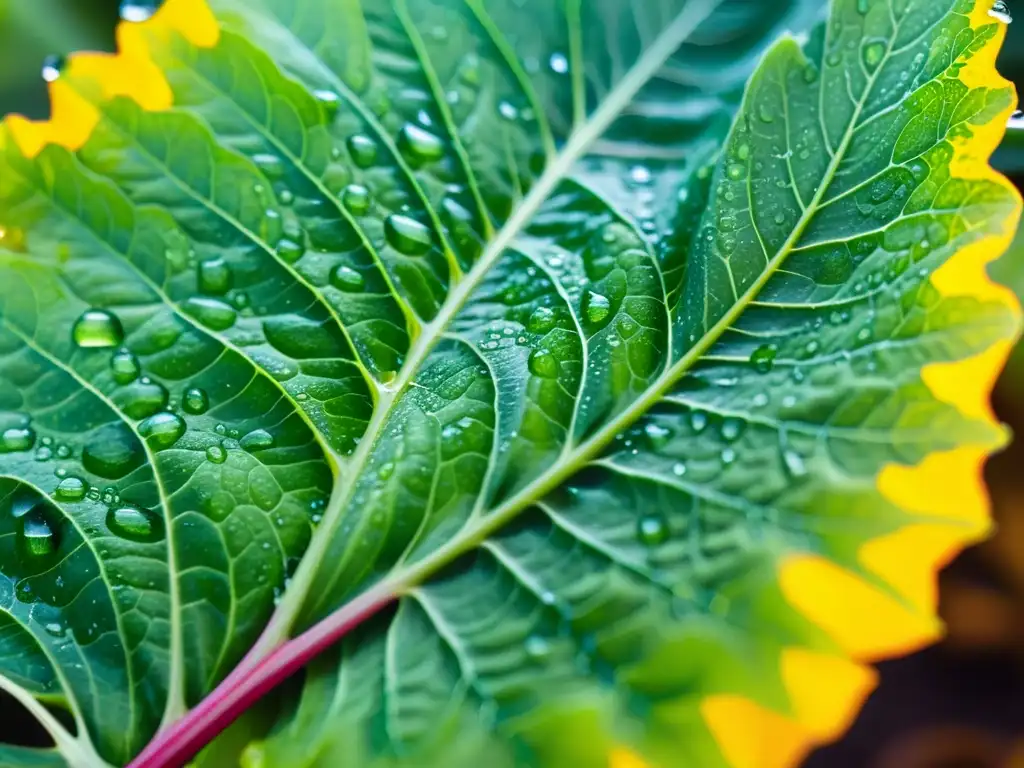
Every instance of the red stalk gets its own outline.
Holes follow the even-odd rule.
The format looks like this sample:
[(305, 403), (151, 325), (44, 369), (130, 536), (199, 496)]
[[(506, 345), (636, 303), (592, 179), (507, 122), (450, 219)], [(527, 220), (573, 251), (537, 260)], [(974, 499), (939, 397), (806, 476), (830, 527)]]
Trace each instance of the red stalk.
[(349, 632), (394, 601), (395, 595), (379, 596), (372, 592), (366, 593), (324, 619), (299, 636), (278, 646), (261, 658), (252, 660), (246, 659), (194, 708), (168, 728), (158, 734), (130, 764), (127, 768), (180, 768), (260, 698), (334, 644)]

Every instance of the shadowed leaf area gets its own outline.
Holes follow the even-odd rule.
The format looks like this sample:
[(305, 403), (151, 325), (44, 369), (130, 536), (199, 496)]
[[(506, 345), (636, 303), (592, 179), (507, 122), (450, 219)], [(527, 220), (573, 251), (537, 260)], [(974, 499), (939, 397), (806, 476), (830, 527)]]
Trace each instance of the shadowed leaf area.
[(196, 760), (198, 765), (298, 766), (785, 766), (843, 730), (875, 679), (869, 662), (934, 640), (934, 569), (989, 528), (980, 464), (1005, 438), (988, 407), (988, 391), (1017, 331), (1017, 302), (987, 279), (984, 266), (1007, 245), (1020, 211), (1017, 193), (986, 165), (1016, 100), (993, 66), (1006, 22), (983, 0), (787, 0), (174, 0), (123, 4), (117, 56), (81, 54), (53, 67), (49, 122), (9, 117), (0, 128), (0, 688), (39, 718), (54, 748), (0, 747), (4, 766), (123, 766), (209, 694), (248, 653), (248, 665), (323, 619), (349, 630), (276, 700), (276, 713), (252, 713)]

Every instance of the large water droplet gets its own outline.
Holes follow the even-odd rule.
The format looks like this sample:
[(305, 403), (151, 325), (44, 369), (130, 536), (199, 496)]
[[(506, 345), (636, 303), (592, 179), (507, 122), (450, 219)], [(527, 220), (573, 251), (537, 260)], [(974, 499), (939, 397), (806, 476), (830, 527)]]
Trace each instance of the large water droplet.
[(241, 448), (249, 452), (268, 449), (274, 446), (274, 438), (269, 432), (263, 429), (257, 429), (243, 436), (240, 442)]
[(119, 479), (144, 463), (145, 457), (143, 449), (127, 426), (121, 422), (115, 422), (104, 426), (95, 432), (83, 449), (82, 458), (82, 465), (88, 472), (107, 479)]
[(0, 435), (0, 453), (9, 453), (27, 451), (31, 449), (34, 445), (36, 440), (36, 432), (29, 426), (14, 426), (4, 429)]
[(373, 165), (376, 161), (378, 148), (376, 144), (371, 138), (358, 134), (350, 137), (346, 142), (348, 150), (354, 163), (360, 168), (364, 169)]
[(549, 658), (551, 653), (551, 649), (550, 644), (547, 639), (539, 635), (531, 635), (526, 640), (524, 646), (525, 653), (529, 660), (536, 662), (542, 662)]
[(59, 543), (58, 538), (50, 522), (39, 505), (20, 518), (21, 523), (19, 540), (24, 554), (30, 557), (44, 557), (55, 552)]
[(539, 306), (530, 315), (527, 326), (530, 332), (540, 334), (546, 334), (556, 326), (557, 318), (555, 311), (549, 307), (543, 306)]
[(221, 464), (225, 462), (227, 458), (227, 451), (220, 445), (214, 445), (208, 447), (205, 452), (205, 455), (208, 461), (215, 464)]
[(69, 475), (61, 480), (54, 491), (54, 495), (57, 500), (67, 502), (77, 502), (82, 500), (85, 496), (88, 489), (87, 483), (79, 477)]
[(357, 293), (363, 291), (365, 287), (365, 280), (362, 274), (354, 269), (344, 265), (340, 265), (331, 272), (330, 281), (333, 286), (339, 290), (352, 293)]
[(76, 345), (82, 348), (99, 348), (117, 346), (123, 339), (124, 333), (121, 323), (115, 315), (103, 309), (92, 308), (85, 311), (73, 325), (72, 336)]
[(537, 349), (530, 354), (528, 364), (530, 372), (537, 376), (542, 378), (553, 379), (558, 377), (560, 366), (558, 359), (548, 350), (544, 349)]
[(124, 21), (137, 23), (146, 21), (153, 16), (163, 3), (163, 0), (122, 0), (120, 7), (120, 16)]
[(223, 295), (230, 290), (232, 283), (232, 272), (227, 262), (221, 257), (200, 261), (197, 268), (197, 285), (200, 292), (211, 295)]
[(203, 325), (215, 331), (223, 331), (233, 326), (237, 319), (237, 312), (235, 308), (226, 302), (217, 299), (201, 297), (191, 297), (184, 303), (183, 309)]
[(387, 218), (385, 224), (385, 235), (390, 245), (400, 252), (407, 255), (421, 255), (427, 253), (432, 245), (430, 230), (423, 224), (409, 217), (399, 214), (394, 214)]
[(126, 385), (136, 380), (141, 372), (141, 368), (138, 360), (131, 352), (126, 349), (122, 349), (112, 355), (110, 362), (111, 374), (117, 384), (122, 385)]
[(182, 407), (187, 413), (194, 414), (203, 414), (209, 409), (209, 397), (204, 389), (193, 387), (186, 391), (182, 399)]
[(168, 402), (169, 394), (162, 384), (153, 381), (147, 377), (143, 377), (115, 394), (114, 400), (131, 419), (142, 419), (163, 409)]
[(887, 45), (881, 41), (871, 41), (865, 43), (862, 49), (862, 59), (866, 67), (869, 72), (874, 72), (884, 59)]
[(664, 517), (659, 514), (647, 514), (640, 517), (637, 523), (637, 536), (641, 543), (647, 546), (655, 546), (664, 543), (669, 537), (669, 527)]
[(107, 527), (116, 535), (131, 540), (146, 543), (162, 540), (164, 531), (162, 519), (152, 511), (129, 503), (109, 510), (106, 519)]
[(435, 135), (412, 123), (407, 123), (403, 126), (399, 139), (399, 149), (409, 162), (417, 166), (436, 161), (444, 157), (444, 145), (440, 138)]
[(59, 78), (66, 64), (66, 60), (63, 56), (55, 55), (45, 57), (42, 67), (41, 73), (43, 80), (49, 83), (54, 82)]
[(1008, 4), (1005, 0), (996, 0), (992, 8), (989, 12), (990, 16), (1003, 23), (1008, 24), (1012, 23), (1012, 18)]
[(288, 238), (282, 238), (277, 243), (276, 248), (276, 252), (279, 257), (288, 264), (292, 264), (298, 261), (305, 253), (305, 247), (300, 243)]
[(358, 184), (350, 184), (343, 189), (342, 200), (344, 205), (349, 212), (355, 216), (362, 216), (368, 213), (371, 201), (369, 191), (365, 186)]
[(161, 450), (172, 446), (186, 432), (186, 425), (183, 419), (176, 414), (168, 412), (161, 412), (147, 418), (140, 423), (138, 427), (139, 434), (156, 450)]

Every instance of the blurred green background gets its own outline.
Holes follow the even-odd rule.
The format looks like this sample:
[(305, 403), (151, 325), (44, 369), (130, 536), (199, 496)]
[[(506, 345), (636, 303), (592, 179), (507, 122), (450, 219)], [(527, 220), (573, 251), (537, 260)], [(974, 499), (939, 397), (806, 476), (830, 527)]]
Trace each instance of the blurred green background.
[[(950, 630), (945, 642), (919, 653), (882, 664), (882, 684), (868, 702), (855, 725), (843, 740), (812, 755), (804, 768), (1024, 768), (1024, 440), (990, 462), (987, 472), (1000, 531), (992, 540), (963, 554), (941, 577), (941, 611)], [(112, 50), (119, 0), (0, 0), (0, 115), (14, 111), (37, 119), (48, 115), (48, 104), (41, 69), (46, 57), (84, 49)], [(1019, 434), (1024, 435), (1024, 347), (1019, 346), (1000, 382), (996, 397), (997, 411)], [(31, 719), (0, 698), (0, 738), (28, 744), (42, 738)], [(1024, 129), (1010, 133), (993, 162), (1024, 189)], [(1024, 18), (1011, 28), (1000, 66), (1004, 75), (1024, 87)], [(993, 274), (1024, 296), (1024, 235), (1019, 235), (1012, 251), (993, 267)]]

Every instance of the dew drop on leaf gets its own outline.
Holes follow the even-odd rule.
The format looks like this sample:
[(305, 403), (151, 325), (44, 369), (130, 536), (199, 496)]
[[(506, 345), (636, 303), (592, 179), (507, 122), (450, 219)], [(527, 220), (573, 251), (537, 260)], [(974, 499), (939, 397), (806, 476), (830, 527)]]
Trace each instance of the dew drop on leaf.
[(439, 137), (415, 124), (411, 123), (406, 123), (401, 130), (398, 145), (404, 157), (415, 166), (421, 165), (441, 159), (444, 155), (444, 145)]
[(743, 422), (738, 419), (729, 418), (723, 421), (721, 428), (721, 434), (723, 439), (729, 442), (735, 441), (741, 434), (743, 427)]
[(31, 427), (27, 426), (14, 426), (4, 429), (0, 435), (0, 453), (8, 453), (28, 451), (35, 445), (36, 437), (36, 433)]
[(164, 449), (173, 445), (186, 432), (186, 425), (183, 419), (176, 414), (168, 412), (161, 412), (147, 418), (140, 423), (138, 427), (139, 434), (156, 450)]
[(410, 256), (426, 254), (432, 246), (430, 230), (423, 224), (407, 216), (400, 214), (393, 214), (385, 220), (385, 236), (389, 244), (399, 252)]
[(232, 280), (231, 269), (223, 258), (219, 257), (200, 261), (197, 267), (197, 286), (200, 292), (211, 295), (223, 295), (231, 288)]
[(206, 412), (209, 407), (209, 397), (204, 389), (193, 387), (186, 391), (182, 399), (182, 406), (185, 411), (191, 414), (201, 414)]
[(146, 21), (153, 16), (163, 3), (163, 0), (122, 0), (120, 7), (120, 18), (125, 21), (138, 23)]
[(707, 414), (701, 411), (693, 411), (690, 415), (690, 425), (694, 432), (699, 434), (705, 429), (708, 423), (708, 419)]
[(862, 58), (865, 66), (869, 72), (874, 72), (885, 57), (886, 47), (885, 43), (878, 41), (870, 41), (865, 43), (862, 49)]
[(686, 467), (684, 463), (680, 462), (675, 462), (672, 467), (672, 473), (677, 477), (682, 477), (686, 472)]
[(659, 450), (669, 443), (673, 436), (673, 434), (671, 430), (656, 423), (651, 422), (644, 426), (644, 432), (648, 440), (650, 447), (654, 450)]
[(647, 546), (655, 546), (664, 543), (669, 537), (669, 527), (664, 517), (659, 514), (646, 514), (639, 518), (637, 525), (637, 536), (641, 543)]
[(66, 60), (63, 56), (55, 55), (50, 55), (45, 58), (42, 67), (41, 74), (44, 81), (48, 83), (55, 82), (60, 76), (66, 64)]
[(273, 447), (275, 441), (272, 435), (267, 431), (263, 429), (256, 429), (242, 437), (240, 441), (241, 448), (249, 452), (268, 449)]
[(141, 419), (154, 414), (167, 406), (169, 395), (166, 389), (162, 384), (153, 381), (146, 376), (129, 385), (115, 396), (115, 401), (131, 419)]
[(227, 457), (227, 453), (223, 447), (219, 445), (208, 446), (205, 452), (205, 455), (208, 461), (215, 464), (223, 464)]
[(19, 540), (22, 551), (26, 556), (33, 558), (44, 557), (55, 552), (59, 544), (58, 538), (50, 522), (40, 507), (37, 506), (20, 518), (20, 533)]
[(75, 476), (69, 475), (59, 482), (54, 492), (55, 498), (60, 501), (71, 502), (77, 502), (82, 500), (85, 496), (89, 486), (80, 478)]
[(734, 449), (730, 448), (726, 448), (722, 450), (720, 456), (723, 464), (728, 465), (732, 464), (736, 458), (736, 453)]
[(110, 362), (111, 374), (116, 383), (123, 386), (129, 384), (137, 379), (140, 373), (140, 366), (138, 360), (131, 352), (126, 349), (122, 349), (112, 355)]
[(586, 322), (591, 328), (591, 330), (598, 330), (609, 319), (611, 311), (610, 299), (602, 294), (591, 291), (587, 291), (583, 298), (582, 309)]
[(777, 347), (771, 343), (757, 347), (751, 355), (750, 361), (755, 370), (760, 373), (767, 373), (771, 371), (777, 354)]
[(147, 543), (161, 540), (163, 536), (163, 524), (161, 518), (153, 511), (131, 504), (127, 504), (112, 508), (108, 512), (106, 520), (107, 526), (114, 534), (130, 540)]
[(531, 314), (528, 320), (527, 327), (530, 332), (540, 334), (545, 334), (555, 327), (557, 318), (555, 312), (551, 308), (544, 306), (538, 306)]
[(782, 453), (783, 462), (786, 470), (789, 475), (795, 478), (801, 477), (807, 474), (807, 469), (803, 457), (795, 451), (787, 448)]
[(121, 323), (115, 315), (103, 309), (92, 308), (85, 311), (78, 319), (73, 326), (72, 337), (76, 345), (81, 348), (100, 348), (116, 346), (123, 340), (124, 332)]
[(277, 180), (283, 177), (285, 170), (283, 162), (277, 155), (266, 153), (261, 153), (253, 156), (252, 159), (261, 172), (271, 180)]
[(333, 120), (339, 109), (341, 100), (339, 94), (329, 90), (322, 89), (313, 91), (314, 96), (324, 109), (328, 120)]
[(542, 378), (553, 379), (558, 377), (560, 366), (559, 362), (555, 356), (547, 349), (537, 349), (531, 353), (528, 361), (528, 365), (530, 372), (537, 376)]
[(201, 297), (191, 297), (184, 303), (183, 308), (187, 313), (203, 325), (215, 331), (223, 331), (233, 326), (237, 319), (237, 310), (226, 302), (217, 299)]
[(288, 264), (292, 264), (296, 262), (304, 255), (305, 249), (303, 245), (293, 240), (287, 238), (283, 238), (277, 242), (276, 252), (280, 258)]
[(365, 186), (358, 184), (350, 184), (344, 188), (342, 195), (342, 201), (346, 209), (355, 216), (363, 216), (370, 210), (370, 195), (368, 190)]
[(1005, 0), (996, 0), (992, 8), (989, 12), (990, 16), (1003, 23), (1008, 24), (1012, 23), (1012, 18), (1008, 4)]
[(366, 169), (375, 163), (377, 156), (377, 145), (371, 138), (358, 134), (350, 137), (347, 141), (347, 147), (354, 163), (360, 168)]
[(536, 662), (542, 662), (549, 658), (551, 652), (550, 643), (544, 637), (537, 635), (532, 635), (526, 638), (524, 646), (525, 653), (529, 660)]
[(351, 293), (355, 293), (363, 291), (365, 287), (365, 280), (359, 272), (352, 268), (344, 265), (340, 265), (332, 271), (330, 278), (330, 283), (339, 290)]

